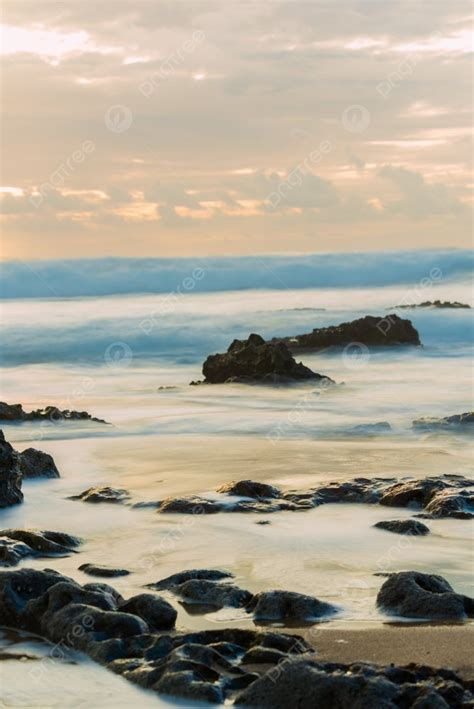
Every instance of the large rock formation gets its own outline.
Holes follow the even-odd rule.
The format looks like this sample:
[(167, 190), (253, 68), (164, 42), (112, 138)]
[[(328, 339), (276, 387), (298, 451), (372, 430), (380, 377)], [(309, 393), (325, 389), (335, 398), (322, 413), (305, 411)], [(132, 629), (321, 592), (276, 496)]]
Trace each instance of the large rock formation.
[(16, 422), (33, 421), (49, 421), (54, 423), (65, 420), (88, 420), (106, 424), (107, 422), (98, 418), (92, 417), (87, 411), (61, 410), (54, 406), (47, 406), (43, 409), (37, 409), (30, 412), (24, 411), (21, 404), (9, 404), (4, 402), (0, 402), (0, 421)]
[(204, 361), (203, 372), (206, 383), (219, 383), (232, 382), (253, 383), (257, 382), (270, 383), (290, 383), (296, 381), (312, 380), (322, 383), (332, 383), (331, 379), (314, 372), (301, 363), (297, 363), (284, 342), (268, 343), (259, 335), (251, 334), (247, 340), (233, 340), (226, 353), (211, 355)]
[(23, 502), (23, 494), (21, 490), (22, 482), (22, 474), (20, 464), (20, 456), (5, 439), (2, 431), (0, 431), (0, 508), (9, 506)]
[(20, 467), (23, 478), (34, 478), (38, 477), (49, 478), (59, 478), (60, 474), (52, 456), (40, 450), (32, 448), (27, 448), (19, 454), (20, 458)]
[(310, 350), (315, 351), (333, 348), (342, 348), (352, 344), (361, 344), (370, 348), (375, 347), (398, 346), (403, 345), (420, 346), (421, 344), (418, 332), (409, 320), (401, 318), (395, 314), (390, 314), (382, 317), (368, 316), (349, 322), (342, 323), (338, 325), (315, 329), (310, 333), (284, 338), (275, 338), (271, 341), (277, 343), (284, 342), (292, 351), (301, 350)]
[(0, 529), (0, 566), (14, 566), (26, 557), (37, 558), (67, 556), (76, 552), (75, 548), (81, 544), (82, 540), (66, 533), (42, 530), (22, 529)]

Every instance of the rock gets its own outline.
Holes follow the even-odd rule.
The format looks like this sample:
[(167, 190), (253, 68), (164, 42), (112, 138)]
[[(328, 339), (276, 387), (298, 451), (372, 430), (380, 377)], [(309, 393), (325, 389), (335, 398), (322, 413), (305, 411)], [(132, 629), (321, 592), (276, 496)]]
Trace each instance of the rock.
[(432, 518), (437, 518), (448, 517), (462, 519), (470, 519), (474, 517), (474, 493), (464, 490), (452, 489), (448, 488), (435, 493), (425, 507), (425, 513)]
[(75, 496), (71, 496), (67, 499), (78, 500), (89, 503), (111, 503), (118, 504), (127, 502), (129, 500), (130, 496), (129, 492), (124, 489), (117, 489), (105, 486), (107, 487), (92, 487)]
[(379, 502), (383, 491), (391, 481), (386, 479), (378, 479), (356, 478), (352, 480), (344, 482), (332, 482), (321, 486), (315, 489), (312, 494), (315, 505), (344, 502), (368, 504)]
[(84, 411), (80, 412), (67, 410), (61, 410), (53, 406), (47, 406), (43, 409), (39, 409), (28, 412), (24, 411), (21, 404), (8, 404), (4, 402), (0, 402), (0, 420), (12, 422), (37, 421), (41, 421), (46, 420), (54, 423), (65, 420), (89, 420), (95, 422), (106, 424), (106, 421), (93, 417), (88, 413)]
[(23, 478), (33, 478), (37, 477), (52, 478), (59, 478), (60, 474), (51, 455), (39, 450), (32, 448), (28, 448), (20, 453), (20, 467)]
[(379, 522), (372, 526), (380, 529), (399, 534), (415, 536), (423, 536), (429, 534), (430, 532), (429, 528), (424, 524), (418, 521), (410, 519), (404, 520), (385, 520)]
[(301, 363), (296, 363), (287, 346), (283, 343), (267, 343), (260, 335), (252, 334), (245, 340), (234, 340), (225, 354), (210, 355), (203, 364), (204, 383), (217, 383), (234, 382), (249, 383), (256, 382), (274, 384), (311, 380), (326, 384), (333, 383), (329, 378), (313, 372)]
[(172, 592), (177, 595), (186, 603), (197, 604), (219, 608), (227, 606), (238, 608), (245, 607), (253, 597), (251, 593), (236, 586), (225, 583), (203, 579), (192, 579), (171, 588)]
[(213, 514), (223, 510), (224, 506), (216, 502), (195, 496), (191, 496), (186, 498), (175, 498), (173, 497), (167, 498), (160, 502), (158, 512), (162, 513), (165, 512), (193, 514)]
[(251, 480), (242, 480), (240, 481), (227, 483), (215, 489), (219, 493), (254, 498), (277, 498), (281, 496), (281, 491), (277, 488), (271, 485), (263, 483), (255, 482)]
[(147, 584), (146, 587), (155, 589), (156, 590), (169, 590), (187, 581), (196, 579), (201, 580), (218, 581), (231, 578), (234, 575), (229, 572), (212, 569), (211, 570), (203, 569), (194, 569), (192, 570), (182, 571), (162, 579), (158, 582)]
[(375, 347), (398, 346), (403, 345), (420, 346), (421, 342), (417, 331), (409, 320), (403, 319), (395, 314), (391, 314), (382, 317), (368, 316), (334, 326), (314, 329), (311, 333), (283, 338), (274, 338), (272, 342), (284, 342), (292, 351), (305, 350), (315, 351), (332, 348), (342, 348), (350, 345), (361, 344), (370, 348)]
[(464, 620), (468, 617), (474, 617), (474, 600), (455, 592), (447, 581), (440, 576), (426, 574), (414, 571), (392, 573), (381, 587), (377, 597), (377, 605), (388, 613), (410, 618), (418, 618), (438, 620)]
[(400, 482), (388, 487), (380, 498), (380, 504), (387, 506), (392, 506), (416, 508), (424, 507), (436, 492), (448, 487), (448, 483), (440, 478), (435, 479), (425, 478), (427, 479), (413, 480), (406, 482)]
[(130, 574), (130, 571), (124, 569), (109, 567), (101, 565), (97, 565), (89, 563), (85, 563), (78, 567), (78, 569), (89, 575), (107, 578), (118, 577), (128, 575)]
[(309, 622), (317, 620), (325, 616), (331, 615), (337, 612), (336, 608), (330, 604), (320, 601), (316, 598), (306, 595), (293, 592), (274, 590), (259, 593), (253, 596), (248, 605), (248, 609), (253, 612), (255, 620), (278, 621), (282, 622), (291, 621), (296, 621)]
[(348, 433), (352, 435), (369, 436), (373, 436), (390, 432), (392, 429), (391, 425), (385, 421), (375, 423), (359, 424), (349, 429)]
[(287, 659), (286, 653), (275, 649), (256, 646), (247, 651), (242, 660), (242, 664), (252, 665), (257, 664), (276, 664)]
[(418, 304), (402, 304), (394, 306), (394, 309), (416, 309), (420, 308), (439, 309), (468, 309), (471, 307), (470, 305), (461, 303), (457, 301), (444, 301), (436, 300), (434, 301), (425, 301)]
[(474, 426), (474, 412), (467, 412), (441, 418), (431, 417), (425, 417), (417, 419), (412, 422), (413, 429), (420, 431), (451, 431), (472, 433)]
[(143, 593), (135, 596), (126, 601), (119, 606), (120, 612), (130, 613), (138, 616), (143, 619), (152, 630), (169, 630), (174, 627), (177, 616), (177, 612), (170, 603), (156, 595)]
[(22, 477), (19, 454), (13, 448), (5, 439), (2, 431), (0, 431), (0, 508), (7, 507), (12, 505), (21, 503), (23, 500), (23, 494), (21, 490), (22, 482)]
[(0, 533), (0, 566), (12, 566), (18, 563), (22, 558), (31, 557), (45, 557), (66, 556), (76, 552), (75, 548), (82, 543), (80, 539), (64, 533), (48, 531), (20, 529), (2, 529)]

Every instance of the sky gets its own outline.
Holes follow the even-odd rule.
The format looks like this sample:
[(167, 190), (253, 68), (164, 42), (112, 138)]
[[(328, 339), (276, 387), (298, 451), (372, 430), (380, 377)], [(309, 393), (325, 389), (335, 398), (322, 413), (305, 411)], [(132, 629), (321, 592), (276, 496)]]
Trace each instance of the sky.
[(472, 104), (472, 4), (466, 0), (320, 0), (305, 1), (177, 0), (2, 0), (2, 80), (1, 255), (3, 259), (49, 259), (115, 257), (158, 257), (376, 251), (472, 246), (471, 108)]

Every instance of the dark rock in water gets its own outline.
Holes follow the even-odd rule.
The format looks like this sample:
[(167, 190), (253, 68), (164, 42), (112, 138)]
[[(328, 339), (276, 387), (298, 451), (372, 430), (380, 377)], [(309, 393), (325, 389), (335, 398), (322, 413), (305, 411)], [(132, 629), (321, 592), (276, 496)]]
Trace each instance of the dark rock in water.
[(426, 301), (416, 304), (402, 304), (394, 306), (394, 309), (417, 309), (421, 308), (438, 309), (470, 309), (470, 305), (461, 303), (457, 301), (444, 301), (437, 300), (433, 301)]
[(236, 586), (225, 583), (203, 579), (192, 579), (171, 588), (172, 592), (180, 597), (184, 603), (198, 604), (220, 608), (228, 606), (238, 608), (245, 607), (253, 597), (251, 593)]
[(277, 498), (281, 496), (281, 491), (274, 486), (249, 480), (242, 480), (240, 481), (227, 483), (221, 486), (216, 489), (217, 492), (232, 495), (254, 498)]
[(412, 422), (413, 429), (420, 431), (451, 431), (471, 433), (474, 429), (474, 412), (466, 412), (464, 413), (441, 418), (431, 417), (426, 417), (417, 419)]
[(20, 468), (24, 478), (33, 478), (37, 477), (52, 478), (59, 478), (60, 474), (51, 455), (39, 450), (32, 448), (28, 448), (20, 453)]
[(124, 489), (117, 489), (105, 486), (107, 487), (92, 487), (75, 496), (71, 496), (67, 499), (80, 500), (89, 503), (113, 503), (118, 504), (127, 502), (129, 500), (130, 496), (129, 492)]
[(425, 507), (425, 513), (432, 518), (439, 518), (448, 517), (462, 519), (470, 519), (474, 517), (474, 492), (471, 492), (466, 489), (462, 490), (447, 488), (435, 493)]
[(287, 659), (286, 653), (279, 650), (257, 646), (249, 649), (242, 659), (242, 664), (246, 664), (250, 665), (257, 664), (276, 664)]
[(124, 569), (109, 567), (101, 565), (97, 565), (89, 563), (85, 563), (78, 567), (78, 569), (89, 575), (94, 576), (107, 578), (118, 577), (128, 575), (130, 574), (130, 571)]
[(231, 578), (234, 576), (229, 572), (212, 569), (194, 569), (192, 570), (182, 571), (160, 580), (158, 582), (147, 584), (146, 587), (155, 589), (156, 590), (167, 590), (191, 580), (201, 580), (218, 581)]
[(20, 464), (20, 456), (5, 439), (2, 431), (0, 431), (0, 508), (6, 507), (23, 502), (23, 494), (21, 490), (22, 482), (22, 474)]
[(210, 355), (203, 364), (204, 383), (217, 383), (234, 382), (249, 383), (256, 382), (273, 384), (288, 383), (295, 381), (311, 380), (326, 384), (333, 383), (330, 379), (314, 372), (302, 364), (295, 361), (287, 346), (283, 343), (268, 343), (259, 335), (251, 334), (246, 341), (234, 340), (225, 354)]
[(382, 494), (383, 490), (391, 480), (377, 479), (357, 478), (350, 481), (342, 482), (332, 482), (317, 488), (313, 491), (313, 500), (315, 505), (344, 502), (369, 504), (378, 502)]
[(47, 406), (43, 409), (39, 409), (29, 412), (24, 411), (21, 404), (16, 404), (12, 405), (4, 402), (0, 402), (0, 420), (12, 422), (37, 421), (49, 421), (54, 423), (65, 420), (88, 420), (100, 423), (106, 424), (107, 422), (98, 418), (93, 417), (88, 413), (84, 411), (80, 412), (67, 410), (61, 410), (53, 406)]
[(191, 496), (186, 498), (175, 498), (171, 497), (164, 500), (159, 504), (158, 512), (164, 512), (194, 514), (211, 514), (219, 512), (223, 510), (224, 506), (216, 502), (195, 496)]
[(340, 348), (359, 343), (368, 347), (381, 347), (406, 345), (421, 346), (419, 335), (410, 320), (403, 319), (395, 314), (390, 314), (382, 317), (368, 316), (334, 326), (315, 329), (310, 333), (284, 338), (274, 338), (272, 342), (283, 342), (293, 351), (305, 349), (315, 351), (332, 348)]
[(382, 434), (391, 431), (392, 429), (391, 425), (385, 421), (380, 422), (363, 424), (357, 425), (349, 429), (348, 433), (352, 435), (356, 435), (365, 436), (363, 435), (372, 436)]
[(428, 503), (435, 493), (448, 487), (448, 483), (441, 479), (425, 478), (427, 479), (414, 480), (397, 483), (387, 488), (380, 499), (380, 504), (387, 506), (407, 507), (414, 508), (424, 507)]
[(152, 630), (168, 630), (174, 627), (177, 616), (177, 612), (170, 603), (156, 595), (143, 593), (135, 596), (119, 605), (120, 611), (137, 615), (147, 622), (147, 623)]
[(58, 532), (22, 529), (5, 529), (0, 531), (0, 566), (14, 566), (23, 558), (30, 557), (45, 557), (66, 556), (76, 552), (75, 548), (81, 543), (80, 539), (64, 533)]
[(248, 610), (253, 611), (255, 620), (282, 621), (303, 621), (310, 622), (335, 613), (337, 612), (337, 608), (316, 598), (299, 593), (277, 590), (258, 593), (254, 595), (248, 606)]
[(374, 527), (398, 534), (416, 536), (423, 536), (429, 534), (430, 532), (429, 528), (424, 524), (418, 521), (410, 519), (404, 520), (387, 520), (381, 521), (372, 526)]
[(381, 587), (377, 597), (377, 605), (389, 613), (409, 618), (463, 620), (469, 617), (474, 617), (474, 599), (456, 593), (448, 582), (440, 576), (426, 574), (414, 571), (392, 573)]

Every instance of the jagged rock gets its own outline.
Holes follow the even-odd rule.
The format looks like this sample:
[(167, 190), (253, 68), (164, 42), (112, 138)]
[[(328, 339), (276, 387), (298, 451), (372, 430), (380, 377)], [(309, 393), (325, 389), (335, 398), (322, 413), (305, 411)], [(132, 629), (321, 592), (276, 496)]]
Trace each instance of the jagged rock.
[(0, 431), (0, 508), (6, 507), (23, 502), (23, 494), (21, 490), (22, 482), (22, 477), (19, 454), (13, 448), (5, 439), (2, 431)]
[(325, 384), (334, 383), (330, 379), (314, 372), (302, 364), (295, 361), (288, 348), (284, 343), (267, 343), (260, 335), (252, 334), (245, 340), (233, 340), (226, 353), (211, 355), (205, 361), (203, 367), (204, 383), (213, 383), (237, 382), (246, 383), (259, 382), (274, 384), (310, 380)]
[(245, 607), (253, 597), (251, 593), (236, 586), (225, 583), (203, 579), (192, 579), (180, 584), (172, 587), (171, 591), (182, 599), (184, 603), (199, 604), (205, 606), (212, 606), (218, 608), (229, 606), (238, 608)]
[(424, 524), (418, 521), (410, 519), (404, 520), (384, 520), (377, 523), (373, 526), (380, 529), (399, 534), (413, 536), (423, 536), (429, 534), (430, 532), (429, 528)]
[(12, 422), (18, 422), (44, 420), (48, 420), (52, 422), (57, 422), (65, 420), (88, 420), (100, 423), (106, 424), (107, 422), (98, 418), (92, 417), (88, 412), (82, 411), (82, 412), (66, 410), (61, 410), (54, 406), (47, 406), (43, 409), (39, 409), (28, 412), (24, 411), (21, 404), (8, 404), (5, 402), (0, 402), (0, 420)]
[(445, 301), (436, 300), (432, 301), (426, 301), (416, 304), (402, 304), (394, 306), (394, 309), (416, 309), (420, 308), (443, 309), (470, 309), (470, 305), (461, 303), (457, 301)]
[(441, 418), (431, 417), (425, 417), (417, 419), (412, 422), (413, 429), (420, 431), (453, 431), (471, 433), (474, 428), (474, 412), (466, 412), (464, 413)]
[(310, 622), (332, 614), (337, 613), (337, 609), (333, 606), (310, 596), (298, 593), (278, 590), (262, 592), (254, 595), (248, 605), (248, 610), (253, 611), (255, 620), (282, 621), (303, 621)]
[(177, 612), (170, 603), (156, 595), (143, 593), (135, 596), (124, 602), (119, 607), (120, 611), (137, 615), (147, 622), (148, 626), (153, 630), (168, 630), (174, 627), (177, 616)]
[(380, 498), (380, 504), (388, 506), (392, 506), (416, 508), (424, 507), (429, 504), (435, 495), (441, 491), (449, 489), (453, 491), (461, 489), (467, 486), (472, 486), (473, 482), (464, 478), (455, 476), (442, 476), (435, 478), (427, 478), (396, 483), (390, 486), (385, 490)]
[(2, 529), (0, 533), (0, 566), (12, 566), (18, 563), (22, 558), (31, 557), (45, 557), (66, 556), (76, 552), (75, 547), (81, 544), (81, 540), (65, 533), (40, 530), (18, 529)]
[(425, 507), (425, 512), (429, 517), (434, 518), (450, 517), (461, 519), (470, 519), (474, 517), (474, 493), (467, 490), (452, 489), (448, 488), (436, 492)]
[(251, 480), (242, 480), (240, 481), (227, 483), (215, 489), (219, 493), (254, 498), (277, 498), (281, 496), (281, 491), (274, 486), (263, 483), (255, 482)]
[(146, 584), (146, 587), (155, 589), (156, 590), (167, 590), (191, 580), (202, 580), (217, 581), (232, 578), (233, 574), (229, 572), (212, 569), (211, 570), (203, 569), (194, 569), (192, 570), (182, 571), (160, 580), (158, 582)]
[(39, 450), (32, 448), (28, 448), (20, 453), (20, 467), (23, 478), (33, 478), (37, 477), (52, 478), (59, 478), (60, 474), (51, 455)]
[(223, 510), (224, 506), (214, 501), (204, 499), (197, 496), (191, 496), (186, 498), (177, 498), (171, 497), (165, 499), (159, 503), (158, 512), (186, 513), (189, 514), (211, 514), (219, 512)]
[(71, 496), (67, 499), (78, 500), (89, 503), (111, 503), (118, 504), (127, 502), (129, 500), (130, 496), (129, 492), (124, 489), (117, 489), (106, 486), (104, 487), (92, 487), (75, 496)]
[(94, 576), (108, 578), (124, 576), (130, 574), (130, 571), (124, 569), (109, 567), (101, 565), (97, 565), (89, 563), (85, 563), (78, 567), (78, 569), (89, 575)]
[(455, 592), (449, 583), (442, 576), (426, 574), (414, 571), (392, 573), (381, 587), (377, 597), (377, 605), (389, 613), (411, 618), (464, 620), (468, 617), (474, 617), (474, 600)]
[(349, 322), (342, 323), (336, 326), (317, 328), (310, 333), (284, 338), (275, 338), (271, 341), (277, 343), (283, 342), (293, 351), (304, 350), (302, 349), (315, 351), (332, 348), (340, 348), (359, 343), (368, 347), (378, 347), (407, 345), (416, 346), (421, 346), (419, 335), (410, 320), (403, 319), (395, 314), (390, 314), (382, 317), (368, 316)]

